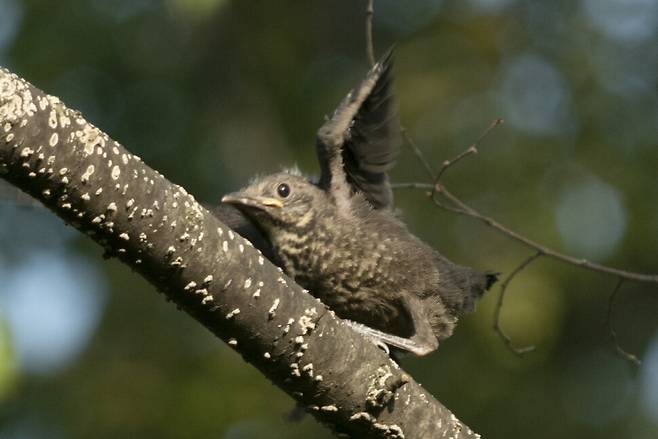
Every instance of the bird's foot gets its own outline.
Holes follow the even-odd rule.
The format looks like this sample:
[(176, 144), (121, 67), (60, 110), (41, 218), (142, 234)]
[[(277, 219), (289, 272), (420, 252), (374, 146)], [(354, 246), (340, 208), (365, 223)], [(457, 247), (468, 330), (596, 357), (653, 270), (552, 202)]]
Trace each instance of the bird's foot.
[[(349, 320), (343, 320), (345, 323), (357, 332), (373, 340), (376, 345), (381, 348), (381, 345), (389, 345), (412, 353), (419, 356), (425, 355), (435, 350), (437, 346), (436, 341), (425, 343), (419, 340), (415, 340), (414, 338), (405, 338), (386, 333), (359, 323)], [(386, 347), (385, 352), (390, 353), (390, 350)]]
[(390, 350), (387, 344), (377, 339), (371, 339), (374, 343), (374, 344), (388, 355), (390, 355)]

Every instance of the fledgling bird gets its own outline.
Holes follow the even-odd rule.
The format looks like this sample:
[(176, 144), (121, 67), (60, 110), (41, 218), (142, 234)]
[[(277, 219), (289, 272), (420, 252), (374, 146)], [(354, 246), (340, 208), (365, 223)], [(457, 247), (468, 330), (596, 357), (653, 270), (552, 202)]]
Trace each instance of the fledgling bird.
[(334, 113), (318, 131), (316, 145), (321, 171), (319, 182), (313, 182), (296, 172), (282, 172), (257, 179), (241, 190), (223, 197), (222, 202), (235, 206), (256, 224), (271, 246), (267, 248), (284, 271), (356, 329), (378, 341), (418, 355), (424, 355), (438, 348), (438, 341), (451, 335), (459, 315), (473, 310), (476, 300), (496, 280), (497, 276), (454, 264), (412, 234), (393, 212), (393, 199), (387, 173), (393, 166), (396, 154), (395, 135), (396, 126), (391, 95), (391, 51), (370, 70), (364, 81), (344, 98)]

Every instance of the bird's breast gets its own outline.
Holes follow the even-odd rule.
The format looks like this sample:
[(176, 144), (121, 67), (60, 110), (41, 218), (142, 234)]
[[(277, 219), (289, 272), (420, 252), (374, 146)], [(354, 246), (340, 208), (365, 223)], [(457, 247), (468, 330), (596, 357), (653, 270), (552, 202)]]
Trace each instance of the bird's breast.
[(390, 274), (396, 272), (391, 269), (395, 256), (386, 238), (375, 236), (366, 236), (357, 228), (339, 228), (324, 227), (309, 230), (304, 233), (289, 231), (278, 233), (274, 243), (275, 250), (283, 264), (286, 273), (326, 302), (349, 300), (349, 297), (365, 290), (378, 290), (388, 288), (386, 284), (393, 281)]

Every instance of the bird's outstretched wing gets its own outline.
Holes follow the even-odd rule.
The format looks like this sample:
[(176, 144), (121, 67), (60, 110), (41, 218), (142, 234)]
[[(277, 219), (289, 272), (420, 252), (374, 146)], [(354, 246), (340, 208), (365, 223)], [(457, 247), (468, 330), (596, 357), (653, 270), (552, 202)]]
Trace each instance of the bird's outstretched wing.
[(391, 208), (393, 199), (387, 173), (393, 166), (397, 151), (397, 136), (398, 132), (391, 90), (392, 74), (392, 50), (389, 50), (370, 71), (365, 79), (343, 99), (331, 117), (320, 128), (317, 135), (317, 152), (321, 170), (319, 186), (332, 194), (339, 205), (346, 202), (353, 192), (361, 192), (375, 209)]

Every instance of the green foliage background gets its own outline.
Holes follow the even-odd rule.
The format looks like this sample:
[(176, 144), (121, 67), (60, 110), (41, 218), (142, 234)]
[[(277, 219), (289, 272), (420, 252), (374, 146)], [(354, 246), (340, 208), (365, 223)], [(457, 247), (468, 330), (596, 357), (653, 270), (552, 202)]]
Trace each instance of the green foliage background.
[[(556, 249), (635, 271), (658, 272), (658, 164), (656, 74), (658, 43), (655, 30), (649, 38), (619, 41), (605, 34), (587, 12), (592, 1), (375, 1), (375, 44), (379, 52), (396, 43), (395, 88), (401, 120), (435, 165), (465, 149), (496, 116), (509, 119), (481, 144), (480, 153), (450, 170), (444, 182), (466, 201), (522, 233)], [(364, 37), (365, 1), (93, 0), (14, 0), (16, 33), (0, 52), (0, 63), (60, 98), (168, 177), (207, 202), (217, 202), (221, 195), (246, 183), (250, 177), (296, 163), (307, 173), (315, 173), (314, 136), (324, 117), (367, 70)], [(616, 279), (541, 258), (512, 282), (503, 314), (503, 324), (517, 344), (535, 344), (538, 350), (522, 359), (513, 356), (492, 330), (496, 290), (486, 295), (475, 314), (464, 318), (455, 335), (427, 358), (403, 360), (404, 367), (462, 420), (487, 438), (658, 438), (658, 319), (658, 286), (626, 282), (619, 296), (613, 322), (623, 346), (648, 361), (637, 370), (613, 353), (604, 324), (608, 298)], [(80, 235), (62, 244), (66, 255), (81, 256), (101, 271), (100, 280), (109, 290), (97, 329), (76, 359), (52, 373), (35, 373), (22, 367), (15, 353), (12, 331), (0, 307), (0, 437), (48, 438), (126, 437), (315, 438), (331, 436), (311, 418), (294, 424), (284, 419), (293, 402), (227, 347), (157, 294), (142, 279), (115, 261), (102, 261), (100, 250)], [(508, 273), (531, 252), (480, 224), (436, 209), (421, 192), (397, 192), (398, 205), (412, 230), (454, 261)], [(48, 212), (0, 206), (0, 259), (6, 271), (49, 246), (49, 236), (39, 236), (23, 225)], [(423, 171), (408, 150), (402, 150), (394, 181), (424, 181)], [(525, 114), (514, 113), (514, 99), (530, 102)], [(552, 84), (561, 95), (540, 93)], [(62, 225), (56, 225), (54, 234), (67, 233)], [(48, 295), (49, 284), (44, 277), (43, 294)]]

